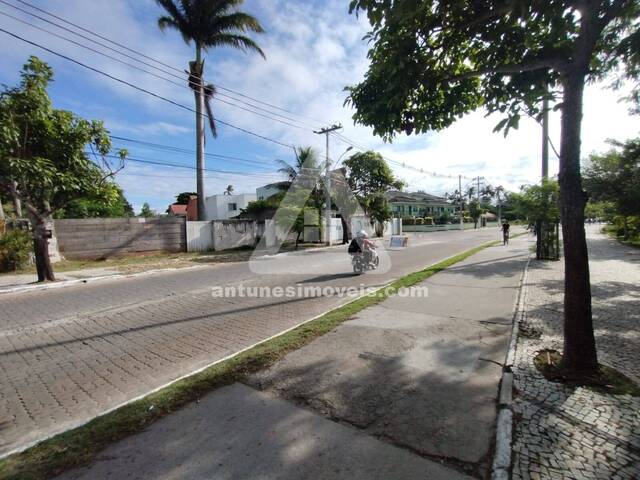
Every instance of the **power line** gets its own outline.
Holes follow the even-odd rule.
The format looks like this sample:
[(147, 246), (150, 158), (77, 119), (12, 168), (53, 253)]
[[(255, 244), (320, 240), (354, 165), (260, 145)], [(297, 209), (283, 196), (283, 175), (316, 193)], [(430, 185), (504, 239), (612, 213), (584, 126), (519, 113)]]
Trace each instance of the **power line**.
[[(386, 156), (382, 155), (385, 160), (391, 164), (405, 169), (412, 170), (431, 177), (436, 178), (451, 179), (458, 178), (458, 175), (450, 174), (444, 174), (432, 171), (431, 172), (422, 168), (407, 164), (407, 163), (392, 159)], [(336, 139), (363, 152), (371, 150), (353, 141), (341, 134), (333, 132), (333, 134)], [(462, 178), (468, 179), (469, 177), (462, 175)]]
[[(134, 157), (127, 156), (124, 161), (128, 161), (153, 165), (193, 170), (197, 170), (197, 168), (192, 166), (176, 163), (163, 162), (138, 156)], [(215, 169), (209, 168), (205, 168), (204, 171), (215, 173), (229, 175), (255, 176), (274, 175), (278, 174), (275, 172), (251, 172)], [(117, 155), (108, 154), (103, 157), (113, 159), (121, 159), (121, 157)]]
[[(192, 154), (196, 154), (195, 150), (191, 150), (180, 147), (166, 145), (124, 137), (114, 135), (110, 135), (112, 139), (128, 142), (141, 145), (141, 146), (153, 149), (175, 153)], [(204, 155), (208, 157), (240, 161), (252, 164), (273, 166), (273, 162), (246, 159), (239, 157), (205, 152)]]
[[(98, 69), (85, 64), (70, 57), (43, 46), (37, 43), (19, 36), (0, 27), (0, 31), (26, 43), (33, 45), (52, 54), (100, 74), (106, 77), (130, 87), (193, 113), (197, 113), (196, 110), (143, 88), (139, 86)], [(222, 120), (219, 118), (215, 120), (221, 124), (264, 140), (289, 148), (293, 148), (293, 146), (251, 131)], [(203, 114), (201, 116), (207, 116)]]
[[(180, 76), (143, 61), (63, 26), (11, 4), (4, 0), (0, 0), (1, 3), (39, 19), (119, 54), (181, 80), (193, 84), (185, 77), (183, 72), (176, 68), (112, 40), (22, 0), (15, 0), (20, 3), (57, 19), (65, 23), (150, 60), (180, 73)], [(195, 110), (102, 71), (84, 64), (74, 59), (7, 31), (0, 29), (3, 32), (25, 42), (33, 45), (60, 57), (143, 92), (187, 110), (196, 113)], [(144, 69), (60, 35), (6, 13), (0, 12), (3, 15), (56, 37), (155, 77), (184, 88), (190, 89), (190, 87)], [(225, 94), (218, 94), (223, 96), (268, 113), (269, 116), (216, 97), (212, 97), (215, 100), (271, 120), (296, 128), (304, 129), (304, 127), (275, 118), (269, 115), (275, 115), (288, 120), (298, 121), (251, 104)], [(455, 175), (440, 174), (436, 172), (429, 172), (422, 168), (416, 167), (387, 157), (383, 157), (391, 164), (438, 178), (454, 178)], [(287, 147), (292, 146), (234, 125), (217, 118), (219, 123), (268, 141)], [(222, 86), (216, 84), (217, 88), (231, 92), (235, 94), (303, 118), (305, 117), (277, 106), (261, 101)], [(366, 152), (367, 148), (340, 134), (331, 132), (337, 139), (362, 151)]]
[[(242, 162), (241, 165), (252, 167), (256, 168), (256, 166), (260, 167), (265, 168), (266, 164), (258, 164), (248, 161), (238, 159), (233, 161), (238, 163)], [(156, 149), (155, 147), (142, 147), (145, 148), (150, 148), (164, 153), (168, 153), (174, 155), (188, 155), (184, 152), (176, 151), (160, 149)], [(131, 153), (133, 157), (143, 158), (145, 157), (139, 156), (136, 152), (130, 152), (129, 149), (122, 146), (114, 145), (113, 148), (116, 149), (124, 148)], [(224, 160), (228, 159), (224, 159), (216, 158), (217, 161)], [(265, 174), (272, 170), (264, 170)], [(153, 158), (154, 160), (157, 158)], [(270, 166), (273, 167), (273, 165)]]
[[(180, 77), (176, 75), (172, 75), (182, 80), (182, 82), (175, 81), (157, 74), (113, 56), (95, 49), (89, 46), (14, 16), (5, 12), (0, 11), (0, 15), (3, 15), (16, 21), (80, 47), (124, 65), (179, 87), (191, 90), (190, 86), (184, 84), (185, 80), (189, 85), (197, 86), (197, 83), (189, 81), (187, 78)], [(269, 115), (261, 113), (218, 97), (221, 96), (233, 99), (233, 97), (223, 94), (219, 94), (211, 98), (217, 101), (270, 120), (275, 121), (295, 128), (306, 129), (304, 127), (285, 120), (297, 121), (281, 115), (239, 100), (242, 104), (249, 105), (253, 108), (269, 113)], [(98, 44), (129, 58), (133, 58), (116, 50), (98, 43)], [(273, 115), (287, 119), (275, 118)], [(91, 41), (88, 37), (80, 36)], [(0, 0), (0, 3), (5, 3), (4, 0)], [(158, 68), (151, 65), (152, 68)], [(148, 64), (141, 62), (146, 65)]]
[[(145, 65), (182, 80), (187, 80), (184, 76), (185, 72), (182, 70), (115, 41), (107, 37), (67, 20), (48, 11), (22, 0), (15, 0), (20, 3), (33, 9), (65, 23), (73, 27), (110, 43), (138, 56), (134, 57), (95, 40), (63, 26), (2, 0), (0, 2), (24, 13), (32, 16), (101, 46)], [(320, 121), (291, 111), (273, 104), (254, 98), (242, 93), (226, 87), (216, 84), (217, 89), (223, 90), (266, 106), (291, 114), (300, 118), (304, 118), (318, 124), (325, 123)], [(176, 72), (180, 73), (180, 76), (143, 61), (139, 58), (140, 56)], [(239, 102), (243, 103), (259, 110), (268, 111), (262, 108), (239, 99), (224, 94), (220, 94)], [(268, 112), (291, 121), (299, 121), (274, 112)], [(315, 128), (313, 125), (309, 128)]]

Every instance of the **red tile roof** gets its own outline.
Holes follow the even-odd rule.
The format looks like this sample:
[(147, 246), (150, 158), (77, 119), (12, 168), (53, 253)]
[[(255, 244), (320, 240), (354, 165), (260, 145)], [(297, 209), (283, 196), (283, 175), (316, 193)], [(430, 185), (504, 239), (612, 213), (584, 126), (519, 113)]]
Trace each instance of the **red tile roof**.
[(169, 206), (169, 213), (170, 215), (181, 216), (186, 216), (187, 214), (187, 205), (175, 204), (173, 204)]

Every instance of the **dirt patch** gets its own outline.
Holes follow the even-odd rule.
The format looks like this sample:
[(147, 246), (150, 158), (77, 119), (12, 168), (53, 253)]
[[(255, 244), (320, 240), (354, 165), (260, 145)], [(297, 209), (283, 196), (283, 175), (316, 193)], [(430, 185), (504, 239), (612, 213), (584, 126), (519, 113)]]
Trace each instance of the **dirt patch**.
[(563, 383), (573, 387), (577, 387), (582, 386), (602, 393), (616, 395), (625, 395), (640, 396), (640, 387), (627, 376), (610, 367), (603, 365), (599, 365), (596, 373), (587, 375), (583, 374), (576, 374), (565, 369), (562, 364), (562, 355), (556, 350), (545, 349), (538, 352), (534, 359), (534, 363), (537, 368), (547, 380), (558, 383)]

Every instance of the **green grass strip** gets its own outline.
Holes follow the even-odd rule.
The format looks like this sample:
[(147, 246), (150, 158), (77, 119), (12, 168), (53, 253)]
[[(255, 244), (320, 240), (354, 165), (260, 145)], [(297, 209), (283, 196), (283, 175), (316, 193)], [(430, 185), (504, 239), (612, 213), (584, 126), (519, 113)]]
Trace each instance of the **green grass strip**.
[(605, 225), (601, 230), (601, 232), (607, 234), (611, 238), (616, 240), (625, 245), (637, 248), (640, 248), (640, 236), (633, 237), (626, 240), (621, 236), (617, 236), (617, 228), (612, 225)]
[(488, 247), (502, 243), (494, 241), (466, 251), (419, 271), (404, 276), (370, 294), (348, 303), (279, 336), (262, 343), (229, 359), (216, 364), (198, 373), (178, 381), (158, 391), (97, 418), (82, 426), (55, 436), (28, 449), (0, 460), (0, 480), (37, 480), (50, 478), (72, 468), (89, 464), (98, 453), (114, 442), (141, 431), (157, 420), (179, 409), (218, 388), (242, 380), (248, 375), (274, 364), (288, 353), (304, 346), (316, 338), (327, 333), (362, 310), (381, 302), (402, 288), (410, 287)]

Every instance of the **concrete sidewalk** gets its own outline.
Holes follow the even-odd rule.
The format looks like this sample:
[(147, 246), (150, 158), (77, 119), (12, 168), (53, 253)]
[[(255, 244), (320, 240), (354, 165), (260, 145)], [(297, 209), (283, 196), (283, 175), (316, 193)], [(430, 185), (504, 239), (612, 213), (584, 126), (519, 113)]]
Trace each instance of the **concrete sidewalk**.
[[(64, 281), (86, 279), (116, 275), (120, 273), (117, 269), (111, 268), (93, 268), (87, 269), (56, 273), (56, 279), (61, 282)], [(20, 274), (6, 274), (0, 275), (0, 292), (16, 287), (36, 285), (38, 281), (37, 273), (22, 273)]]
[(459, 479), (486, 476), (490, 467), (501, 366), (507, 349), (515, 304), (528, 254), (529, 239), (519, 238), (506, 247), (490, 247), (417, 286), (428, 289), (428, 298), (395, 296), (357, 315), (328, 334), (293, 352), (273, 367), (249, 379), (247, 385), (236, 384), (213, 392), (200, 401), (155, 423), (144, 432), (120, 442), (105, 450), (93, 465), (62, 475), (66, 479), (136, 478), (187, 479), (287, 479), (310, 478), (379, 479), (396, 478)]

